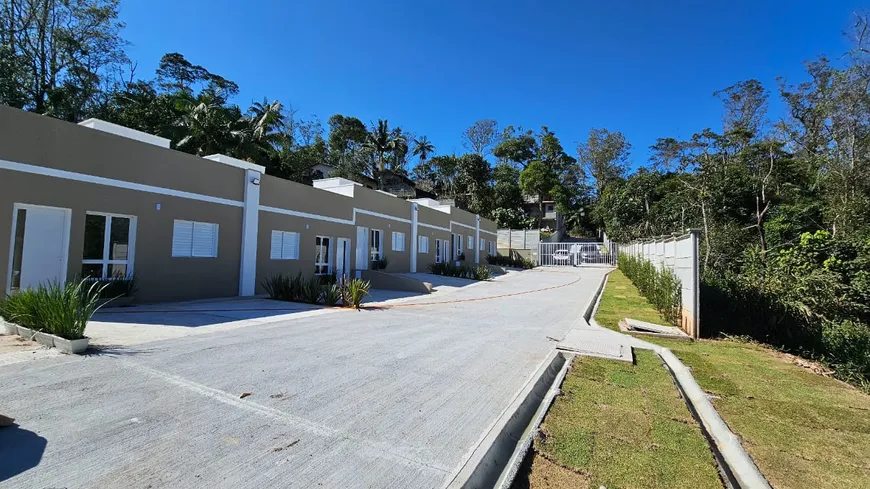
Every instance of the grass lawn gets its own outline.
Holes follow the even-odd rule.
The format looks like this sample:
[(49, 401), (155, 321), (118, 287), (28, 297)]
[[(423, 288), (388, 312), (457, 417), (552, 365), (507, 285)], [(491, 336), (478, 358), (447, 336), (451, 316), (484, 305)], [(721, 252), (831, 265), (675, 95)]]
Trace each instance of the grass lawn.
[(636, 365), (611, 360), (577, 357), (562, 386), (563, 395), (557, 398), (542, 426), (542, 437), (536, 441), (530, 471), (514, 484), (514, 488), (639, 488), (723, 488), (713, 457), (702, 434), (679, 395), (671, 377), (655, 353), (648, 351), (638, 351)]
[[(870, 487), (870, 397), (856, 389), (832, 378), (822, 376), (793, 363), (789, 357), (759, 345), (725, 340), (704, 340), (693, 342), (651, 339), (646, 335), (643, 339), (668, 347), (691, 369), (700, 386), (713, 397), (712, 402), (728, 425), (741, 439), (743, 444), (763, 473), (775, 488), (821, 488)], [(629, 317), (651, 321), (657, 313), (618, 270), (611, 274), (596, 320), (604, 326), (615, 328), (618, 318)]]
[(669, 325), (646, 299), (640, 295), (637, 289), (632, 283), (618, 268), (609, 275), (607, 284), (603, 292), (599, 308), (595, 316), (600, 325), (618, 331), (618, 321), (627, 317), (643, 321), (659, 324)]

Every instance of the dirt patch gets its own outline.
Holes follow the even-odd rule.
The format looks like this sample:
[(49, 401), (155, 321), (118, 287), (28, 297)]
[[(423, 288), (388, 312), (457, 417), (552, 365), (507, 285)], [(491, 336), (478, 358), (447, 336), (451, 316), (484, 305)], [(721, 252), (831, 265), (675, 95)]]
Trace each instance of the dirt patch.
[(28, 340), (17, 335), (0, 335), (0, 354), (12, 352), (38, 350), (44, 347), (36, 342)]
[(765, 348), (768, 351), (775, 356), (783, 360), (798, 366), (809, 370), (819, 375), (829, 377), (833, 376), (834, 371), (817, 362), (812, 361), (795, 355), (778, 351), (773, 349)]
[(524, 461), (513, 484), (511, 489), (587, 489), (591, 487), (591, 480), (589, 476), (561, 466), (531, 450)]

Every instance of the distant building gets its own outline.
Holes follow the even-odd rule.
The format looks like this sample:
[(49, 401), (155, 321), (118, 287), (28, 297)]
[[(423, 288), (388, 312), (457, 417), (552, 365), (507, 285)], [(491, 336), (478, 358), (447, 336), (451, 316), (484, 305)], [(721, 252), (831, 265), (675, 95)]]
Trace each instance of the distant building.
[(557, 240), (561, 241), (565, 235), (564, 224), (561, 214), (556, 208), (556, 202), (546, 195), (543, 201), (543, 216), (541, 213), (541, 208), (537, 197), (531, 197), (527, 196), (522, 207), (527, 217), (532, 218), (536, 220), (540, 217), (540, 230), (557, 234)]

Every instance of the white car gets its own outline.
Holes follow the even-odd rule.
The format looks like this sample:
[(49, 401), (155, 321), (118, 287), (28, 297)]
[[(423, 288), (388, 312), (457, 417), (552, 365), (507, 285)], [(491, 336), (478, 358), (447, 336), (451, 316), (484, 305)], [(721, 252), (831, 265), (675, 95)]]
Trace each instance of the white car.
[(569, 263), (571, 260), (571, 256), (568, 250), (563, 249), (559, 249), (554, 251), (552, 255), (553, 261), (560, 264)]

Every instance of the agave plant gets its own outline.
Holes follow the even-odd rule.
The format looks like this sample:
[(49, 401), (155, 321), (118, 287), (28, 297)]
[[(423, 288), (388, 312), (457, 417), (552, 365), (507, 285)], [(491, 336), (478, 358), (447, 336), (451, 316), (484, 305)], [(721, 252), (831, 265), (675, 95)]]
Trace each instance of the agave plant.
[(302, 283), (301, 292), (300, 291), (302, 303), (303, 302), (311, 304), (316, 304), (320, 303), (321, 296), (323, 293), (323, 287), (318, 277), (313, 277), (306, 280)]
[(489, 280), (491, 276), (491, 271), (487, 266), (483, 265), (478, 265), (474, 270), (473, 276), (475, 280)]
[(346, 307), (352, 307), (358, 310), (364, 298), (369, 295), (370, 287), (370, 282), (355, 277), (346, 284), (343, 302)]
[(325, 306), (333, 307), (337, 305), (342, 298), (342, 286), (336, 283), (330, 285), (325, 285), (323, 289), (323, 298)]
[(263, 287), (269, 295), (271, 299), (288, 301), (292, 300), (291, 287), (291, 279), (280, 272), (269, 277), (262, 282)]

